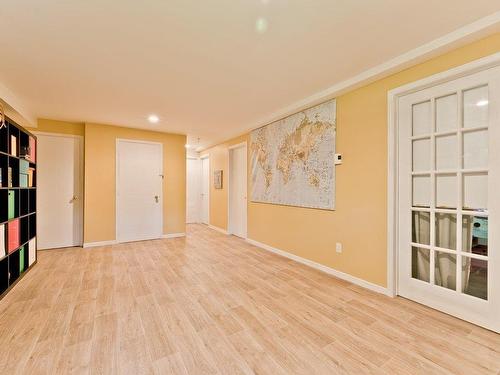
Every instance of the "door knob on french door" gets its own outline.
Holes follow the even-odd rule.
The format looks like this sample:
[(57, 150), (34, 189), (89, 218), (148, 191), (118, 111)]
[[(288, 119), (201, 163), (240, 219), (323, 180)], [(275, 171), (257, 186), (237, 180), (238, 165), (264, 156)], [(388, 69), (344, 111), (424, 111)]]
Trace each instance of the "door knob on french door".
[(159, 197), (157, 194), (154, 198), (156, 203), (159, 203)]

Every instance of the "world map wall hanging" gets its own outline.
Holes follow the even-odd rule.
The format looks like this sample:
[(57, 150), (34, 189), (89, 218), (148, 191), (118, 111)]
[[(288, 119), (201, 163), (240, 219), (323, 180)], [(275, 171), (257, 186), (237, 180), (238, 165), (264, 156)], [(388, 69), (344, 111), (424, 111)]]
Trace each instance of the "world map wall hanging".
[(335, 170), (336, 100), (331, 100), (255, 130), (251, 132), (250, 141), (251, 165), (251, 201), (256, 202), (333, 210), (335, 206)]

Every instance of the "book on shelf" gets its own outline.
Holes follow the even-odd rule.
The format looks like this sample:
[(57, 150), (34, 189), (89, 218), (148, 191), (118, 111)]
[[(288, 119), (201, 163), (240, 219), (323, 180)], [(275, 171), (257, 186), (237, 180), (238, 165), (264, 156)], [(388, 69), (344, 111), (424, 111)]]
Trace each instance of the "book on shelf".
[(0, 258), (3, 258), (6, 254), (5, 237), (6, 239), (5, 232), (5, 226), (6, 225), (2, 224), (0, 226)]
[(33, 168), (29, 168), (28, 173), (28, 185), (29, 187), (33, 187), (34, 185), (34, 173), (35, 169)]
[(35, 262), (36, 258), (36, 238), (34, 238), (30, 240), (28, 244), (29, 266), (30, 266)]
[(13, 219), (15, 216), (15, 196), (16, 192), (13, 190), (9, 190), (8, 193), (8, 219)]
[(13, 182), (12, 181), (12, 167), (8, 167), (8, 187), (12, 187)]
[(36, 143), (35, 138), (34, 138), (30, 136), (29, 139), (29, 149), (30, 153), (29, 155), (29, 159), (32, 163), (36, 163)]
[(19, 271), (20, 273), (24, 272), (25, 266), (24, 262), (25, 258), (24, 251), (25, 253), (25, 246), (24, 246), (20, 248), (19, 255)]
[(16, 250), (19, 246), (19, 219), (15, 219), (15, 220), (9, 222), (8, 225), (8, 252), (10, 253)]
[(19, 160), (19, 170), (21, 174), (28, 174), (29, 166), (29, 162), (25, 160)]
[(17, 157), (18, 156), (17, 151), (17, 137), (13, 135), (11, 135), (11, 145), (10, 154)]
[(20, 187), (24, 188), (28, 187), (28, 174), (20, 173), (20, 177), (19, 184)]

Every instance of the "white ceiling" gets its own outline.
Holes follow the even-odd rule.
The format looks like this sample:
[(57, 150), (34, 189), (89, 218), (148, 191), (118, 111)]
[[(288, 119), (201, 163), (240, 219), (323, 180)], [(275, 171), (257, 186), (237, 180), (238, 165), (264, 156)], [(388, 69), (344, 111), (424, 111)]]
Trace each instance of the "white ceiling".
[[(201, 137), (200, 145), (208, 145), (246, 131), (261, 120), (294, 103), (496, 11), (500, 9), (500, 2), (491, 0), (230, 0), (0, 0), (0, 82), (24, 102), (25, 107), (36, 117), (75, 121), (98, 122), (188, 134), (191, 140)], [(258, 18), (267, 20), (267, 31), (260, 33), (255, 29)], [(146, 121), (149, 113), (159, 114), (161, 122), (152, 126)]]

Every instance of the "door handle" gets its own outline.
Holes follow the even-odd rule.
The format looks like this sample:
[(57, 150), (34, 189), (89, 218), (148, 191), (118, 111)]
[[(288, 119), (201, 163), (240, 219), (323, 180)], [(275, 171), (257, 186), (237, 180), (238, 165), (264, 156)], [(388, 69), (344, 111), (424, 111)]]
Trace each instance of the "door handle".
[(76, 201), (77, 199), (78, 201), (78, 197), (75, 195), (70, 199), (69, 203), (72, 203)]
[(156, 203), (159, 203), (159, 197), (157, 194), (154, 198)]

